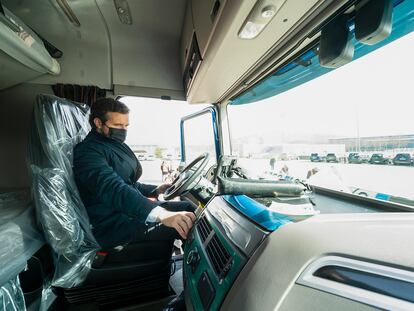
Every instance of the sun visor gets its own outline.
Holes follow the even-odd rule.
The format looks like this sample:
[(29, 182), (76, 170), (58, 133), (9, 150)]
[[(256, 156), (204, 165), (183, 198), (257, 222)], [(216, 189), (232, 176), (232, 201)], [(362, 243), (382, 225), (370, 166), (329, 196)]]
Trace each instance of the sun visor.
[[(274, 72), (257, 84), (231, 99), (231, 105), (241, 105), (256, 102), (276, 95), (292, 89), (300, 85), (334, 70), (338, 64), (333, 64), (335, 57), (339, 57), (338, 61), (345, 62), (350, 56), (351, 49), (354, 51), (353, 60), (358, 59), (408, 34), (414, 30), (414, 8), (411, 1), (394, 0), (392, 12), (392, 31), (388, 37), (376, 44), (372, 45), (363, 43), (353, 38), (352, 43), (355, 47), (349, 46), (349, 52), (346, 48), (348, 44), (347, 38), (344, 34), (341, 39), (341, 48), (336, 47), (336, 52), (331, 53), (329, 49), (325, 50), (322, 47), (322, 56), (328, 64), (335, 65), (331, 67), (322, 66), (319, 60), (317, 45), (310, 46), (308, 50), (305, 50), (294, 59), (278, 68)], [(353, 29), (352, 20), (348, 28), (352, 35)], [(338, 39), (328, 36), (327, 40), (329, 41)], [(343, 33), (349, 35), (348, 31), (342, 28)]]
[(320, 38), (319, 57), (319, 62), (321, 66), (329, 68), (337, 68), (351, 61), (352, 61), (354, 53), (354, 46), (352, 40), (352, 36), (347, 25), (348, 21), (347, 17), (344, 15), (340, 15), (333, 20), (326, 26), (322, 30)]
[(385, 39), (391, 34), (392, 28), (392, 21), (393, 5), (392, 0), (373, 0), (369, 1), (361, 1), (356, 5), (355, 22), (355, 38), (362, 43), (369, 45), (373, 45)]

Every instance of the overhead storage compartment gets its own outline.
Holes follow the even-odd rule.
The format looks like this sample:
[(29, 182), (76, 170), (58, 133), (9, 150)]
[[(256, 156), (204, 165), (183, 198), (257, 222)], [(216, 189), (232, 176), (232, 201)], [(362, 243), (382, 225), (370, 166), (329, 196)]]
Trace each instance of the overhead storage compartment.
[(185, 17), (183, 26), (181, 42), (181, 65), (183, 72), (183, 85), (187, 96), (194, 78), (195, 77), (200, 66), (214, 32), (214, 29), (219, 19), (220, 13), (226, 1), (224, 0), (190, 0), (187, 4)]
[(221, 8), (224, 4), (226, 0), (191, 0), (191, 6), (192, 12), (194, 25), (197, 35), (201, 56), (204, 56), (206, 50), (215, 25), (218, 19), (217, 17)]
[(27, 26), (7, 9), (3, 7), (4, 14), (0, 11), (0, 90), (9, 87), (45, 74), (51, 74), (56, 75), (60, 73), (60, 67), (58, 62), (50, 56), (44, 45), (42, 40)]
[(186, 61), (188, 52), (194, 32), (193, 18), (192, 14), (191, 5), (191, 1), (188, 1), (186, 7), (181, 36), (180, 51), (180, 56), (181, 72), (183, 73), (185, 69)]
[[(228, 100), (236, 93), (248, 88), (270, 69), (284, 62), (288, 57), (309, 44), (318, 36), (320, 32), (314, 32), (326, 18), (341, 8), (349, 0), (312, 0), (296, 1), (274, 0), (253, 0), (235, 1), (191, 0), (191, 8), (192, 20), (185, 23), (182, 39), (186, 41), (182, 46), (182, 53), (188, 52), (184, 64), (183, 82), (188, 103), (215, 103)], [(194, 35), (189, 39), (188, 31), (185, 27), (190, 27), (192, 21)], [(200, 59), (194, 46), (194, 38), (196, 39)]]

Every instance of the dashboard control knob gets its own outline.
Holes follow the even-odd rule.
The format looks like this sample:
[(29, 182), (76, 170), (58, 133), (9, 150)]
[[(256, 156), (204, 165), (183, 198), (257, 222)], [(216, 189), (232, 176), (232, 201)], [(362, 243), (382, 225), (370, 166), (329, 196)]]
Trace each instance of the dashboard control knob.
[(197, 250), (198, 249), (194, 249), (190, 251), (187, 256), (186, 263), (187, 265), (191, 266), (192, 270), (192, 272), (194, 272), (200, 260), (200, 256)]

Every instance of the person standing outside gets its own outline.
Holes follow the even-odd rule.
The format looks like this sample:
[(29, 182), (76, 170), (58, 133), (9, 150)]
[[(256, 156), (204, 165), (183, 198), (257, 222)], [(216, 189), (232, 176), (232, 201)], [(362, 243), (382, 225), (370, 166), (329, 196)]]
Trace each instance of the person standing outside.
[(163, 160), (161, 164), (162, 180), (162, 182), (166, 182), (167, 177), (170, 172), (170, 168), (166, 161)]
[(272, 173), (274, 170), (276, 161), (274, 157), (272, 157), (269, 162)]

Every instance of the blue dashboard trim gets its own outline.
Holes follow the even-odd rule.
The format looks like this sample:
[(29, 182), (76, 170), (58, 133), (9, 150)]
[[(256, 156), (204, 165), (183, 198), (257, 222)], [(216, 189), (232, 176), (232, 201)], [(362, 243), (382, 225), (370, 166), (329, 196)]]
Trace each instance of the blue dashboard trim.
[(268, 231), (274, 231), (284, 225), (290, 223), (295, 221), (288, 216), (275, 212), (270, 210), (265, 206), (245, 195), (225, 195), (221, 197), (228, 203), (241, 213)]
[[(316, 78), (329, 72), (336, 69), (325, 68), (319, 65), (319, 60), (317, 55), (314, 50), (317, 46), (313, 46), (312, 48), (304, 53), (295, 61), (284, 66), (264, 80), (246, 91), (237, 97), (231, 100), (230, 105), (241, 105), (255, 102), (277, 95)], [(398, 0), (394, 0), (393, 23), (393, 30), (389, 37), (377, 44), (372, 46), (362, 44), (353, 37), (353, 43), (355, 46), (354, 60), (355, 60), (413, 31), (414, 29), (414, 0), (408, 0), (402, 1)], [(310, 63), (306, 67), (297, 65), (298, 60)]]

